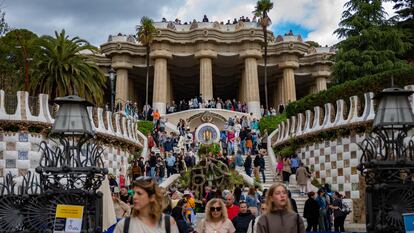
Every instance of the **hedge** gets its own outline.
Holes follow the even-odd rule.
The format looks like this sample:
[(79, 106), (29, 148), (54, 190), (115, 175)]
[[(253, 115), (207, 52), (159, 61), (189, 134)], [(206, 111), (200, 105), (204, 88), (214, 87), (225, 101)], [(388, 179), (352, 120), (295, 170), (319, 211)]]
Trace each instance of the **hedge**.
[(285, 113), (275, 116), (270, 116), (262, 117), (259, 123), (259, 127), (261, 133), (265, 129), (267, 129), (267, 131), (269, 134), (275, 130), (280, 123), (287, 119), (286, 114)]
[(394, 76), (394, 84), (399, 87), (402, 87), (406, 85), (414, 84), (414, 66), (411, 66), (396, 70), (392, 70), (379, 74), (362, 77), (362, 78), (345, 82), (318, 93), (309, 95), (297, 101), (288, 104), (285, 110), (287, 117), (295, 116), (300, 113), (303, 113), (307, 110), (312, 110), (316, 106), (323, 107), (325, 103), (330, 103), (335, 104), (338, 99), (342, 99), (346, 100), (351, 96), (358, 96), (362, 97), (366, 92), (372, 92), (376, 94), (386, 88), (391, 87), (391, 76)]
[(138, 130), (145, 135), (146, 135), (151, 132), (152, 132), (153, 126), (153, 122), (151, 121), (147, 121), (141, 120), (137, 122)]

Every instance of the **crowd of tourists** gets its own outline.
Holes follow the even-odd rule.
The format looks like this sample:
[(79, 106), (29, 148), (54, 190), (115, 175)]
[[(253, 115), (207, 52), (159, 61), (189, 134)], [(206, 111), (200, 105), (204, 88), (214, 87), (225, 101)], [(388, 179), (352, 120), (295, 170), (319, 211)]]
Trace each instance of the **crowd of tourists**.
[[(247, 16), (248, 17), (242, 16), (240, 16), (239, 19), (235, 18), (234, 18), (232, 22), (231, 22), (230, 18), (225, 25), (236, 24), (240, 22), (257, 22), (257, 20), (256, 16), (252, 16), (254, 17), (251, 19)], [(167, 22), (172, 22), (177, 25), (187, 25), (191, 24), (195, 22), (200, 22), (195, 19), (191, 22), (184, 22), (182, 23), (180, 19), (177, 18), (173, 21), (169, 21), (165, 18), (162, 18), (162, 22), (166, 23)], [(208, 19), (207, 15), (204, 15), (201, 22), (210, 22), (209, 17)], [(222, 21), (219, 23), (223, 25), (225, 23)]]
[[(334, 226), (335, 232), (344, 232), (344, 222), (347, 215), (342, 195), (337, 192), (330, 192), (329, 187), (322, 188), (316, 193), (308, 192), (309, 199), (305, 202), (304, 213), (298, 213), (296, 202), (291, 196), (290, 192), (283, 183), (275, 183), (269, 189), (262, 192), (257, 187), (244, 187), (240, 185), (231, 190), (220, 190), (216, 187), (205, 186), (203, 192), (197, 199), (194, 191), (187, 189), (178, 189), (173, 186), (166, 189), (160, 188), (156, 180), (150, 177), (140, 176), (128, 187), (115, 188), (112, 195), (116, 216), (119, 221), (116, 225), (114, 233), (131, 232), (161, 232), (186, 233), (190, 232), (207, 233), (265, 233), (269, 232), (282, 233), (303, 233), (307, 231), (313, 231), (330, 232)], [(307, 220), (306, 230), (304, 222), (302, 216)], [(196, 217), (201, 213), (203, 217)]]

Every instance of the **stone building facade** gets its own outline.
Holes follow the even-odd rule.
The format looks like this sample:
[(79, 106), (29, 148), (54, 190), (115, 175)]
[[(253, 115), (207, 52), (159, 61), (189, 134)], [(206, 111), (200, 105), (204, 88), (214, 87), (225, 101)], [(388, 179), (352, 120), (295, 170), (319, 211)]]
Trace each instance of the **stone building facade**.
[[(149, 101), (153, 108), (164, 114), (167, 105), (183, 99), (188, 100), (201, 94), (204, 100), (220, 97), (222, 99), (235, 99), (247, 103), (249, 112), (253, 112), (256, 116), (260, 116), (260, 106), (265, 104), (264, 88), (263, 33), (261, 27), (254, 22), (241, 22), (230, 25), (224, 25), (217, 22), (212, 23), (196, 22), (186, 25), (178, 25), (171, 22), (155, 23), (157, 34), (151, 47), (150, 58)], [(291, 32), (284, 35), (275, 37), (269, 31), (268, 60), (267, 70), (268, 76), (268, 92), (269, 106), (277, 106), (281, 103), (286, 104), (303, 96), (326, 89), (332, 63), (328, 58), (333, 53), (330, 47), (314, 48), (303, 41), (300, 35), (295, 35)], [(106, 73), (111, 66), (116, 70), (115, 102), (135, 101), (142, 107), (145, 101), (146, 59), (146, 49), (132, 36), (121, 36), (109, 36), (107, 43), (101, 44), (101, 54), (95, 57), (95, 61)]]

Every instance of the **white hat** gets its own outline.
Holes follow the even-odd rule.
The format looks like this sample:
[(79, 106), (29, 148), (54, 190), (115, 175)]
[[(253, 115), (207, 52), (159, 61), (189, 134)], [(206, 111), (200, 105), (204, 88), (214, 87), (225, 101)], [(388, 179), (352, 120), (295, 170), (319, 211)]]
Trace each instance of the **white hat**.
[(185, 190), (183, 194), (184, 195), (191, 195), (190, 191), (189, 190)]

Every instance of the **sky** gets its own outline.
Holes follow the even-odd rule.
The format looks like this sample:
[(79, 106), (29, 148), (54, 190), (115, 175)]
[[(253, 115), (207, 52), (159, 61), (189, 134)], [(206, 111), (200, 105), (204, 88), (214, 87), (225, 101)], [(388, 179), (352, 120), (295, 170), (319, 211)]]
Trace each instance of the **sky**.
[[(257, 0), (0, 0), (0, 7), (6, 14), (6, 22), (13, 28), (26, 28), (40, 35), (54, 35), (54, 31), (61, 31), (63, 28), (70, 37), (78, 36), (96, 46), (106, 43), (109, 35), (124, 34), (133, 34), (142, 16), (147, 16), (158, 22), (164, 17), (168, 20), (179, 18), (182, 22), (196, 20), (201, 21), (205, 13), (211, 21), (225, 21), (242, 16), (253, 17), (252, 13)], [(327, 45), (332, 46), (340, 40), (333, 33), (337, 27), (344, 9), (343, 5), (348, 0), (273, 0), (274, 6), (269, 15), (273, 23), (269, 28), (275, 36), (284, 34), (291, 29), (294, 34), (300, 34), (304, 40), (314, 40), (323, 46)], [(392, 16), (392, 2), (384, 5), (385, 10)]]

